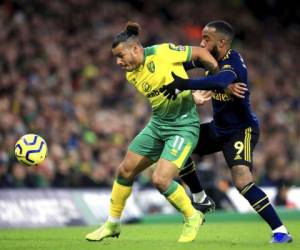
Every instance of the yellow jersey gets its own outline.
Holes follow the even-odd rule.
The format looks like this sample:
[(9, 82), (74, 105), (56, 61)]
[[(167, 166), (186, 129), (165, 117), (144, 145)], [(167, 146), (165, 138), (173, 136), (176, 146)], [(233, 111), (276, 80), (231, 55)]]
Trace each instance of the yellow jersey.
[(129, 83), (130, 83), (141, 93), (148, 99), (152, 107), (152, 118), (161, 122), (165, 122), (172, 123), (176, 121), (183, 124), (187, 122), (187, 119), (191, 118), (190, 122), (197, 120), (199, 122), (198, 116), (192, 96), (191, 92), (189, 89), (178, 94), (176, 100), (169, 100), (158, 90), (163, 86), (173, 81), (171, 73), (172, 72), (183, 78), (188, 78), (187, 74), (184, 69), (183, 63), (191, 60), (191, 46), (176, 46), (173, 44), (166, 43), (164, 44), (156, 45), (144, 48), (144, 63), (134, 70), (126, 73), (126, 77)]

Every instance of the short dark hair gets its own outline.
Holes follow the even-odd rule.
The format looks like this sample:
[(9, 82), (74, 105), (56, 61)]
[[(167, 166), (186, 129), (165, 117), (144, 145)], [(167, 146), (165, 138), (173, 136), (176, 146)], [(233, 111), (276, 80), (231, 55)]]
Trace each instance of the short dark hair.
[(139, 34), (141, 29), (139, 24), (134, 22), (131, 22), (131, 21), (127, 23), (126, 26), (125, 30), (117, 34), (114, 38), (112, 44), (112, 48), (113, 48), (117, 47), (120, 43), (125, 42), (130, 39), (135, 39), (137, 38)]
[(221, 20), (216, 20), (211, 22), (210, 22), (205, 26), (207, 27), (211, 27), (215, 28), (217, 32), (221, 33), (227, 37), (228, 39), (228, 40), (232, 41), (234, 38), (234, 31), (231, 25), (225, 21)]

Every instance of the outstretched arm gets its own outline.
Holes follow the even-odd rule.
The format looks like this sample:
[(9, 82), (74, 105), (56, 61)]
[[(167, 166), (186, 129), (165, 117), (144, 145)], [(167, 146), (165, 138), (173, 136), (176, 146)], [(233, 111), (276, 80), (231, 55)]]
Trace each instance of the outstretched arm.
[(183, 63), (184, 68), (186, 71), (196, 68), (204, 68), (204, 67), (201, 62), (197, 60), (197, 61), (192, 60), (192, 61), (187, 62)]
[(222, 71), (214, 75), (211, 75), (204, 77), (189, 79), (184, 79), (176, 75), (172, 72), (172, 76), (174, 80), (173, 82), (166, 86), (167, 87), (180, 90), (189, 90), (187, 89), (196, 90), (209, 90), (226, 89), (228, 85), (236, 80), (236, 75), (231, 71)]
[(209, 76), (191, 79), (183, 79), (186, 81), (182, 81), (182, 79), (176, 76), (175, 75), (173, 84), (177, 85), (176, 88), (180, 90), (190, 89), (195, 90), (199, 89), (204, 90), (214, 90), (223, 89), (227, 88), (228, 85), (236, 80), (236, 75), (231, 71), (222, 71), (214, 75), (209, 75)]
[(172, 72), (172, 74), (174, 81), (168, 85), (164, 85), (160, 90), (166, 96), (170, 99), (170, 98), (175, 99), (176, 97), (176, 90), (185, 90), (189, 89), (196, 90), (209, 90), (226, 89), (227, 87), (231, 90), (232, 94), (240, 98), (243, 98), (243, 94), (247, 91), (246, 85), (242, 83), (233, 83), (236, 88), (232, 88), (232, 83), (236, 80), (236, 76), (234, 72), (230, 71), (222, 71), (214, 75), (200, 78), (190, 79), (184, 79), (179, 77)]

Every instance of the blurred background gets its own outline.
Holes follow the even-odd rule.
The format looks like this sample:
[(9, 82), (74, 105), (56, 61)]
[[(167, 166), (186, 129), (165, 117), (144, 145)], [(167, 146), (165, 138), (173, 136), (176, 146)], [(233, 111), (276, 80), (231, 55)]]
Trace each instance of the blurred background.
[[(0, 193), (9, 188), (18, 190), (47, 188), (110, 188), (114, 178), (115, 171), (123, 157), (130, 141), (143, 127), (151, 115), (151, 111), (146, 100), (125, 81), (124, 73), (116, 65), (111, 53), (111, 44), (113, 36), (124, 29), (125, 24), (129, 19), (138, 22), (142, 25), (142, 41), (144, 46), (168, 42), (178, 44), (199, 45), (201, 38), (201, 31), (207, 22), (217, 19), (223, 19), (232, 24), (236, 33), (234, 46), (244, 57), (248, 69), (251, 88), (251, 101), (261, 123), (261, 136), (254, 155), (255, 176), (258, 184), (264, 187), (271, 187), (274, 192), (273, 200), (276, 204), (292, 208), (296, 206), (287, 197), (289, 189), (300, 185), (300, 77), (299, 70), (300, 10), (296, 2), (275, 0), (186, 1), (157, 0), (147, 1), (51, 0), (17, 0), (13, 1), (1, 1), (0, 8)], [(197, 167), (207, 192), (216, 200), (218, 208), (233, 210), (237, 209), (228, 198), (228, 191), (231, 187), (231, 178), (222, 154), (218, 154), (197, 160)], [(48, 144), (49, 154), (44, 163), (38, 167), (29, 168), (19, 165), (14, 156), (14, 145), (18, 138), (27, 133), (35, 133), (41, 135)], [(152, 172), (150, 168), (137, 179), (137, 189), (142, 190), (152, 186), (149, 180)], [(210, 104), (198, 108), (203, 122), (212, 119)]]

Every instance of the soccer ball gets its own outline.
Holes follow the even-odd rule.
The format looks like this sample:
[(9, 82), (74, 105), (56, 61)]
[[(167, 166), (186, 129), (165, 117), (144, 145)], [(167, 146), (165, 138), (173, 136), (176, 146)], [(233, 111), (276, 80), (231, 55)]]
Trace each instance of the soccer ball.
[(32, 134), (27, 134), (23, 136), (16, 142), (15, 147), (15, 155), (18, 161), (23, 164), (27, 166), (36, 166), (43, 162), (47, 155), (47, 145), (44, 139), (38, 135)]

